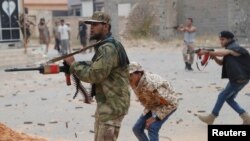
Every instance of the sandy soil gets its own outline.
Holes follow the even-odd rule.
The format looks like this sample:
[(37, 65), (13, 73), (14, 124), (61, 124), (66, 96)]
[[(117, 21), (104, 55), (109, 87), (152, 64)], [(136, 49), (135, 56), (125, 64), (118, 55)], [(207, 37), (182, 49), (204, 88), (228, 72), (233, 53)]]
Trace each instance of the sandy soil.
[(5, 124), (0, 123), (0, 141), (46, 141), (45, 139), (34, 137), (29, 136), (23, 133), (20, 133), (11, 129), (4, 125)]

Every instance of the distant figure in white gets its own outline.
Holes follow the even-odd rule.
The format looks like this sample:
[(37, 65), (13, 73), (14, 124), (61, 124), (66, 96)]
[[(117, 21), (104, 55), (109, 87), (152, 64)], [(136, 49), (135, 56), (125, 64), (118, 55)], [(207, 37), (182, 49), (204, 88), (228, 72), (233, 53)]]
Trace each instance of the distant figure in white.
[(65, 24), (64, 19), (62, 19), (60, 20), (61, 24), (58, 29), (60, 39), (61, 47), (61, 51), (62, 55), (68, 54), (69, 45), (70, 35), (70, 28)]

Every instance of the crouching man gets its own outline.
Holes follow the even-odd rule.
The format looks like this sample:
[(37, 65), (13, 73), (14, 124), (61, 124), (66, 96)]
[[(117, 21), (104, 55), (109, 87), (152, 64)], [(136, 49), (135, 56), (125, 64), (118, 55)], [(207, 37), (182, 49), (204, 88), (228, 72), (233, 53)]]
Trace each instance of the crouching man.
[[(133, 131), (135, 135), (139, 141), (159, 141), (159, 131), (161, 127), (166, 121), (176, 110), (178, 105), (174, 90), (170, 83), (160, 77), (161, 76), (144, 71), (141, 65), (133, 61), (130, 65), (130, 84), (133, 90), (141, 104), (145, 107), (143, 114), (139, 118), (133, 127)], [(144, 129), (148, 129), (148, 136), (145, 134)]]

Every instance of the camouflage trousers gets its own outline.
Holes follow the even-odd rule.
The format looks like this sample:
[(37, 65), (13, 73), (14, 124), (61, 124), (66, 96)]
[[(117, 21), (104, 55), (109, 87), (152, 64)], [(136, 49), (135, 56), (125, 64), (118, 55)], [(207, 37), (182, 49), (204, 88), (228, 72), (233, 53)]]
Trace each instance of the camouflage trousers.
[(183, 51), (182, 50), (184, 62), (186, 62), (190, 64), (193, 64), (194, 58), (194, 52), (193, 54), (194, 48), (194, 43), (190, 43), (184, 42), (184, 46)]
[(118, 137), (121, 124), (122, 121), (124, 117), (124, 115), (116, 119), (107, 121), (105, 122), (100, 121), (97, 114), (96, 116), (95, 114), (95, 141), (117, 141), (117, 139)]

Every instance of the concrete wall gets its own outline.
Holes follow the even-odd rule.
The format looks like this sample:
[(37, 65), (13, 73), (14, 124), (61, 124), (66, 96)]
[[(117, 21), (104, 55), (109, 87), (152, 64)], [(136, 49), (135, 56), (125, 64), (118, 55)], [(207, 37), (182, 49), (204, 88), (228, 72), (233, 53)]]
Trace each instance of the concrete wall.
[(191, 17), (194, 19), (194, 24), (198, 29), (198, 35), (211, 34), (217, 34), (219, 31), (224, 30), (229, 28), (228, 19), (228, 7), (227, 0), (178, 0), (178, 24), (181, 24), (185, 22), (186, 18)]
[(91, 17), (93, 14), (93, 2), (91, 1), (85, 1), (83, 2), (82, 3), (82, 7), (81, 12), (82, 10), (81, 16), (84, 17)]
[(228, 5), (229, 9), (229, 26), (231, 30), (235, 33), (237, 37), (242, 39), (248, 42), (249, 41), (250, 41), (250, 5), (250, 1), (248, 0), (227, 0), (229, 1)]
[(46, 10), (29, 10), (29, 20), (35, 23), (36, 26), (35, 27), (31, 26), (31, 30), (32, 36), (30, 37), (34, 38), (38, 38), (39, 34), (38, 29), (38, 24), (40, 20), (40, 18), (45, 18), (45, 20), (49, 28), (51, 34), (52, 36), (52, 28), (53, 24), (52, 11)]
[(184, 22), (186, 18), (191, 17), (194, 19), (194, 25), (197, 26), (198, 30), (198, 35), (216, 35), (222, 30), (230, 30), (234, 32), (239, 38), (248, 38), (249, 40), (250, 34), (250, 28), (249, 23), (250, 25), (250, 1), (248, 0), (178, 0), (178, 24), (180, 24)]

